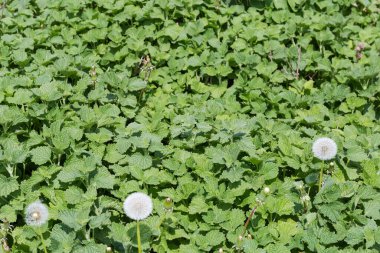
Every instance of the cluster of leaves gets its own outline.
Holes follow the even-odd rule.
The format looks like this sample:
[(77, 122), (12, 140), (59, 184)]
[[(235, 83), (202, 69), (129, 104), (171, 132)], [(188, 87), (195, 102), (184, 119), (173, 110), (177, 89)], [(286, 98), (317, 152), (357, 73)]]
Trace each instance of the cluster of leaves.
[[(145, 191), (154, 199), (154, 213), (142, 226), (143, 248), (155, 252), (211, 252), (223, 248), (224, 252), (233, 252), (245, 221), (265, 185), (272, 190), (247, 227), (251, 238), (243, 238), (240, 250), (247, 252), (378, 252), (380, 248), (380, 127), (378, 123), (380, 100), (380, 5), (379, 1), (327, 0), (266, 0), (256, 1), (182, 0), (82, 0), (51, 1), (47, 0), (3, 0), (0, 6), (0, 126), (0, 219), (14, 225), (4, 233), (14, 252), (35, 252), (42, 247), (37, 233), (23, 222), (23, 210), (28, 203), (40, 199), (50, 207), (50, 221), (41, 229), (50, 252), (104, 252), (109, 245), (117, 252), (136, 252), (135, 223), (127, 219), (122, 210), (122, 201), (130, 192)], [(312, 157), (310, 146), (317, 136), (329, 136), (337, 142), (339, 153), (331, 166), (324, 165)], [(317, 193), (318, 172), (321, 166), (326, 166), (323, 189)], [(166, 213), (162, 202), (167, 196), (175, 201), (173, 213)], [(359, 42), (365, 44), (359, 56), (355, 48)], [(307, 193), (311, 200), (302, 198)]]

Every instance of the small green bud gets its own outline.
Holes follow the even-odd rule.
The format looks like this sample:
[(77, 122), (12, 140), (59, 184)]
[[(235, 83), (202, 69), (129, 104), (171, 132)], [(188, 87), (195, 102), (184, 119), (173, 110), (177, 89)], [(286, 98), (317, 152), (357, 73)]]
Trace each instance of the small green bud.
[(167, 197), (164, 201), (164, 207), (166, 211), (172, 211), (174, 206), (173, 200), (169, 197)]

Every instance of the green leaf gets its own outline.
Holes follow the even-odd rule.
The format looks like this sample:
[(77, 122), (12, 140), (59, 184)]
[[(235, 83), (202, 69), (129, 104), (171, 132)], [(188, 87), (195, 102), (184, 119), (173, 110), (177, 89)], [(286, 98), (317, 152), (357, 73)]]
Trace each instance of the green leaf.
[(357, 226), (353, 226), (355, 227), (352, 227), (348, 230), (347, 235), (345, 239), (345, 240), (349, 245), (353, 246), (358, 244), (362, 242), (363, 238), (363, 228)]
[(86, 135), (89, 140), (95, 142), (100, 143), (104, 143), (112, 139), (113, 135), (113, 133), (109, 130), (105, 128), (100, 128), (94, 133), (87, 133)]
[(51, 241), (51, 249), (55, 252), (69, 252), (72, 250), (74, 243), (75, 237), (75, 233), (71, 232), (65, 231), (65, 228), (60, 224), (56, 224), (51, 231), (50, 235)]
[(8, 178), (0, 174), (0, 186), (1, 184), (0, 191), (0, 196), (2, 197), (6, 197), (11, 193), (19, 189), (19, 185), (16, 179), (14, 178)]
[(200, 57), (195, 55), (195, 56), (190, 57), (187, 62), (188, 62), (188, 65), (193, 67), (200, 66), (201, 66), (202, 62), (200, 58)]
[(147, 82), (141, 79), (133, 78), (129, 80), (128, 85), (128, 90), (131, 91), (136, 91), (144, 89), (147, 87)]
[(263, 175), (264, 180), (269, 180), (277, 177), (279, 172), (278, 164), (277, 166), (275, 163), (270, 162), (266, 162), (264, 163), (263, 163), (262, 167), (259, 172), (260, 172), (261, 175)]
[(40, 165), (44, 164), (50, 160), (51, 154), (51, 149), (47, 146), (41, 146), (31, 150), (30, 152), (32, 156), (31, 160), (35, 163), (35, 164)]
[(287, 198), (283, 196), (281, 197), (277, 197), (275, 198), (271, 196), (268, 196), (266, 200), (266, 205), (265, 205), (270, 213), (276, 213), (279, 215), (289, 215), (293, 213), (294, 209), (294, 203)]
[(370, 160), (362, 162), (363, 170), (361, 176), (366, 184), (375, 187), (380, 185), (380, 178), (378, 174), (378, 169), (374, 160)]
[(110, 173), (106, 168), (98, 168), (96, 175), (91, 179), (90, 183), (98, 188), (111, 189), (113, 189), (114, 186), (116, 181), (115, 178), (115, 176)]
[(110, 226), (109, 227), (110, 231), (109, 236), (114, 240), (122, 244), (124, 243), (128, 243), (130, 240), (130, 238), (128, 236), (128, 229), (125, 225), (120, 223), (112, 222)]
[(359, 147), (352, 147), (347, 150), (347, 157), (352, 161), (356, 162), (360, 162), (366, 160), (368, 157), (364, 150)]
[(74, 186), (72, 186), (66, 190), (64, 194), (65, 198), (67, 203), (72, 204), (76, 204), (80, 203), (83, 199), (83, 194), (84, 194), (83, 190), (78, 187)]
[(365, 211), (365, 215), (368, 217), (372, 218), (376, 220), (380, 220), (380, 201), (378, 200), (374, 200), (367, 202), (363, 203)]
[(228, 212), (226, 220), (221, 224), (220, 225), (221, 227), (227, 231), (235, 231), (239, 226), (243, 226), (246, 219), (247, 219), (242, 210), (238, 209), (232, 209), (232, 210)]
[(281, 244), (269, 244), (269, 245), (265, 247), (265, 248), (267, 252), (280, 253), (291, 253), (291, 251), (285, 246)]
[(61, 151), (62, 151), (69, 147), (70, 143), (70, 138), (68, 138), (68, 133), (58, 132), (60, 133), (55, 134), (53, 138), (52, 137), (52, 142), (55, 147), (56, 148)]
[(326, 204), (318, 207), (319, 212), (323, 214), (325, 216), (329, 218), (332, 222), (336, 222), (342, 219), (342, 212), (346, 207), (345, 205), (339, 202), (331, 202), (333, 203)]
[(111, 219), (110, 221), (111, 214), (108, 212), (95, 216), (92, 216), (90, 219), (89, 226), (94, 229), (95, 228), (99, 228), (111, 224)]
[(22, 89), (17, 89), (13, 97), (7, 99), (8, 102), (10, 103), (19, 105), (31, 103), (33, 100), (33, 94), (30, 90)]
[(101, 244), (97, 244), (94, 242), (91, 242), (87, 243), (83, 246), (76, 247), (73, 252), (74, 253), (104, 253), (106, 250), (106, 245)]
[(192, 214), (203, 213), (208, 211), (209, 207), (206, 203), (204, 198), (200, 196), (195, 196), (192, 200), (189, 206), (189, 213)]
[(130, 166), (136, 167), (144, 170), (150, 168), (152, 165), (152, 159), (151, 157), (147, 155), (143, 155), (140, 153), (136, 153), (132, 155), (128, 160)]
[(289, 219), (285, 221), (279, 221), (277, 227), (278, 232), (280, 236), (279, 239), (280, 242), (284, 244), (289, 243), (290, 243), (292, 237), (301, 232), (303, 230), (300, 230), (300, 224), (296, 224), (298, 223), (293, 220)]
[(292, 154), (292, 149), (291, 144), (289, 140), (286, 136), (281, 136), (279, 137), (278, 146), (283, 154), (287, 156), (291, 156)]
[(227, 179), (232, 183), (240, 181), (243, 176), (243, 174), (245, 170), (241, 168), (235, 166), (227, 170), (224, 170), (220, 177), (220, 179)]
[(9, 205), (5, 205), (0, 208), (0, 219), (2, 220), (6, 220), (12, 223), (13, 223), (17, 221), (17, 211), (13, 206)]
[(86, 225), (89, 220), (89, 210), (87, 209), (66, 209), (68, 210), (63, 210), (59, 212), (58, 217), (63, 223), (64, 224), (73, 229), (76, 231), (80, 230), (82, 227)]

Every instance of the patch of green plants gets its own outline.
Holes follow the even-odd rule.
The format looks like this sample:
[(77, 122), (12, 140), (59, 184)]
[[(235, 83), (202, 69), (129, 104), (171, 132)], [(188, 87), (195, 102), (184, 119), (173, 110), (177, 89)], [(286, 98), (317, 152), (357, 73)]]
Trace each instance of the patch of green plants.
[[(76, 253), (133, 252), (183, 253), (210, 252), (252, 252), (267, 253), (324, 252), (380, 252), (380, 21), (380, 2), (364, 0), (261, 0), (255, 1), (189, 0), (71, 0), (58, 1), (39, 0), (0, 0), (0, 252), (72, 252)], [(127, 197), (138, 191), (153, 203), (126, 201)]]

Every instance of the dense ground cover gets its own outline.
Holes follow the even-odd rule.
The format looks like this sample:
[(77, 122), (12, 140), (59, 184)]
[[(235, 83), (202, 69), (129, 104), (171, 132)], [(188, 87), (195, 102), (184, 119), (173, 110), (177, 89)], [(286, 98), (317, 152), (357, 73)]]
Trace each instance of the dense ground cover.
[[(105, 252), (108, 245), (116, 252), (136, 252), (136, 223), (126, 217), (123, 211), (123, 201), (132, 192), (143, 191), (153, 198), (153, 214), (142, 223), (142, 241), (145, 252), (218, 252), (221, 247), (226, 252), (377, 252), (380, 248), (380, 127), (379, 123), (380, 89), (380, 1), (324, 0), (289, 0), (226, 2), (215, 0), (158, 0), (152, 1), (130, 0), (68, 0), (60, 1), (38, 0), (2, 0), (0, 11), (0, 211), (2, 244), (12, 247), (13, 252), (36, 252), (43, 247), (37, 229), (25, 224), (24, 210), (29, 203), (40, 200), (49, 208), (49, 221), (40, 228), (49, 252)], [(312, 156), (312, 144), (319, 137), (328, 136), (338, 144), (338, 154), (331, 162), (323, 162)], [(245, 221), (255, 207), (256, 211), (241, 241)], [(164, 200), (169, 197), (174, 201), (173, 211), (164, 208)], [(324, 166), (323, 187), (318, 191), (320, 166)]]

